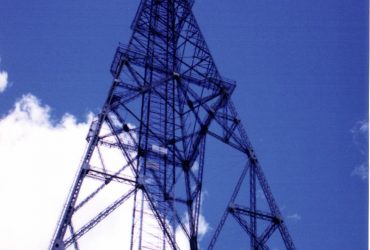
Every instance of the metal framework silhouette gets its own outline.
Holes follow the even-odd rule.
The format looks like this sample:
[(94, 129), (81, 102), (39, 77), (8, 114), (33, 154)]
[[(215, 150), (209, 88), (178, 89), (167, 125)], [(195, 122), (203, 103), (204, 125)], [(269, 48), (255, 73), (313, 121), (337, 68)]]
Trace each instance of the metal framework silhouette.
[[(206, 139), (211, 137), (245, 155), (245, 165), (228, 204), (220, 204), (226, 208), (217, 227), (208, 245), (209, 250), (217, 246), (217, 240), (228, 217), (233, 217), (245, 233), (245, 241), (249, 242), (250, 249), (269, 249), (269, 239), (276, 234), (284, 243), (286, 249), (295, 249), (294, 245), (252, 146), (230, 97), (235, 89), (235, 82), (221, 76), (217, 68), (192, 11), (193, 0), (142, 0), (131, 27), (133, 32), (128, 45), (120, 44), (116, 51), (111, 68), (113, 80), (108, 96), (100, 113), (92, 122), (87, 138), (88, 146), (66, 202), (50, 246), (52, 250), (68, 249), (79, 249), (79, 240), (92, 229), (128, 200), (132, 201), (132, 219), (130, 237), (130, 245), (122, 248), (127, 249), (180, 249), (176, 237), (176, 230), (180, 230), (185, 235), (191, 250), (199, 249), (199, 225), (206, 143)], [(74, 228), (74, 221), (78, 220), (80, 211), (95, 199), (105, 189), (114, 183), (128, 187), (116, 199), (83, 223), (78, 228)], [(257, 186), (261, 189), (268, 207), (259, 208), (257, 200)], [(82, 191), (88, 179), (92, 179), (98, 184), (88, 191)], [(249, 197), (245, 203), (239, 203), (237, 196)], [(244, 184), (248, 190), (247, 194), (241, 191)], [(120, 158), (121, 162), (111, 162), (113, 158)]]

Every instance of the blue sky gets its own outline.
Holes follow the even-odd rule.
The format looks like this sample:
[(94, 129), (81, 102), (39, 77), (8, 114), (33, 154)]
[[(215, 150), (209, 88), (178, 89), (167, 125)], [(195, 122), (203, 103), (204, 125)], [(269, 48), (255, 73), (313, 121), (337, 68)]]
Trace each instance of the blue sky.
[[(266, 174), (273, 193), (286, 219), (288, 227), (298, 249), (367, 249), (368, 191), (368, 28), (368, 5), (367, 1), (331, 0), (322, 1), (284, 0), (202, 0), (195, 3), (194, 12), (218, 67), (223, 75), (238, 82), (233, 99)], [(89, 111), (97, 114), (106, 96), (111, 80), (109, 67), (118, 42), (126, 43), (130, 35), (130, 25), (137, 8), (139, 1), (92, 1), (2, 0), (0, 12), (0, 71), (8, 74), (8, 86), (0, 95), (0, 116), (5, 119), (16, 102), (24, 95), (30, 93), (51, 108), (49, 119), (56, 124), (67, 112), (83, 124)], [(11, 166), (1, 165), (2, 172), (9, 168), (21, 168), (26, 166), (12, 166), (12, 162), (8, 162)], [(230, 174), (229, 182), (232, 188), (237, 179)], [(213, 228), (218, 219), (206, 218)], [(211, 199), (215, 194), (209, 188), (207, 196)], [(67, 194), (70, 184), (66, 184), (64, 188)], [(82, 139), (87, 132), (80, 134)]]

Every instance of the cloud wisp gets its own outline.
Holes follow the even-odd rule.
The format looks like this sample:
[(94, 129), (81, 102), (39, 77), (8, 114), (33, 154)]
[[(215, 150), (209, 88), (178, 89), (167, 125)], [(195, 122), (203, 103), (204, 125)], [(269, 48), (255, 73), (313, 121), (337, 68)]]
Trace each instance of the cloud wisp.
[(369, 171), (368, 165), (367, 163), (363, 163), (359, 165), (360, 166), (355, 167), (351, 173), (351, 176), (357, 176), (363, 180), (364, 180), (364, 181), (368, 179)]
[(297, 213), (295, 213), (293, 214), (287, 215), (287, 219), (289, 219), (295, 221), (300, 221), (301, 220), (301, 216)]
[(0, 71), (0, 93), (4, 92), (5, 90), (8, 86), (8, 73), (5, 71)]
[(368, 154), (368, 141), (369, 125), (368, 121), (364, 120), (362, 121), (358, 121), (355, 125), (350, 131), (352, 135), (353, 139), (353, 141), (361, 156), (361, 158), (364, 158), (362, 163), (358, 165), (352, 170), (351, 175), (352, 176), (356, 176), (363, 180), (367, 180), (369, 175)]
[[(8, 72), (4, 70), (0, 70), (0, 93), (4, 92), (9, 85), (8, 76)], [(1, 57), (0, 59), (0, 64), (1, 62)]]

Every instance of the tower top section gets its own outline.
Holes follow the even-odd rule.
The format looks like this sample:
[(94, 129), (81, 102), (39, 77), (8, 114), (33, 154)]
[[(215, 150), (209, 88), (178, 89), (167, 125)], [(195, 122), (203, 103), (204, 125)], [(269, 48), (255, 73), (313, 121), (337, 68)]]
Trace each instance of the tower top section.
[(158, 72), (171, 75), (176, 74), (183, 78), (197, 82), (204, 85), (207, 83), (208, 87), (216, 89), (221, 87), (231, 94), (235, 86), (235, 82), (229, 79), (223, 78), (219, 72), (194, 15), (193, 16), (192, 7), (195, 1), (189, 0), (142, 0), (140, 4), (131, 27), (133, 31), (132, 35), (127, 45), (120, 44), (114, 61), (111, 70), (112, 74), (116, 77), (119, 72), (119, 66), (117, 62), (121, 61), (120, 56), (124, 55), (129, 60), (144, 67), (149, 67)]

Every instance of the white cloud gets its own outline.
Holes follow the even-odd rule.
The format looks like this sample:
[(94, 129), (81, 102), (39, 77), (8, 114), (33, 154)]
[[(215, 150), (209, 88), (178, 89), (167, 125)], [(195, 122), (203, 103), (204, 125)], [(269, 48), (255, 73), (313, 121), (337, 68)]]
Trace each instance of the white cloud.
[[(179, 225), (176, 229), (176, 235), (175, 233), (176, 240), (178, 244), (179, 248), (185, 250), (190, 249), (190, 246), (185, 234), (185, 233), (181, 228)], [(200, 214), (199, 216), (198, 233), (198, 240), (202, 240), (202, 239), (209, 229), (209, 225), (205, 219), (205, 217), (204, 216)], [(184, 224), (186, 225), (188, 225), (189, 221), (189, 218), (187, 214), (185, 214), (184, 218), (183, 216)], [(189, 227), (187, 226), (187, 230), (189, 231)]]
[(82, 135), (87, 132), (89, 121), (78, 123), (72, 115), (66, 114), (57, 124), (52, 124), (50, 120), (50, 108), (46, 106), (41, 106), (39, 100), (31, 95), (24, 95), (7, 115), (0, 120), (0, 165), (2, 179), (0, 183), (0, 195), (2, 202), (0, 217), (0, 249), (47, 249), (50, 240), (63, 204), (69, 187), (79, 162), (85, 143)]
[(288, 215), (287, 218), (288, 219), (290, 219), (296, 221), (300, 221), (301, 220), (301, 216), (297, 213), (293, 213), (295, 214)]
[(4, 92), (8, 85), (8, 73), (5, 71), (0, 71), (0, 93)]
[[(31, 249), (47, 249), (49, 245), (69, 190), (80, 162), (86, 143), (85, 138), (92, 120), (92, 115), (88, 116), (85, 121), (79, 122), (70, 114), (66, 114), (58, 121), (52, 121), (49, 106), (43, 106), (35, 96), (28, 94), (17, 101), (13, 108), (7, 115), (0, 119), (0, 164), (2, 179), (0, 183), (0, 195), (2, 202), (0, 217), (0, 249), (12, 249), (16, 250)], [(99, 230), (93, 230), (79, 240), (81, 249), (121, 249), (123, 244), (127, 246), (130, 239), (129, 234), (121, 232), (131, 232), (132, 199), (122, 205), (113, 213), (97, 226)], [(90, 210), (91, 206), (81, 208), (81, 215), (75, 218), (74, 225), (77, 229), (86, 222), (128, 190), (121, 188), (118, 196), (117, 185), (107, 193), (102, 192), (103, 199), (92, 201), (90, 205), (94, 206), (95, 210)], [(84, 181), (85, 188), (90, 188), (99, 182), (90, 179)], [(102, 149), (102, 153), (107, 155), (113, 161), (117, 161), (117, 156), (112, 151), (106, 152)], [(81, 189), (81, 195), (86, 194), (86, 189)], [(96, 163), (96, 160), (92, 159), (92, 164)], [(111, 201), (104, 200), (109, 197)]]
[[(50, 107), (41, 104), (35, 96), (28, 94), (19, 99), (9, 113), (0, 119), (0, 167), (2, 179), (0, 183), (0, 195), (2, 202), (0, 217), (0, 249), (22, 250), (27, 249), (47, 249), (53, 234), (70, 186), (80, 163), (86, 143), (85, 138), (93, 117), (90, 113), (84, 122), (78, 122), (72, 114), (66, 114), (58, 121), (52, 121)], [(133, 201), (130, 199), (122, 205), (113, 213), (97, 226), (99, 230), (93, 230), (81, 238), (80, 243), (81, 249), (120, 249), (129, 243), (131, 226), (132, 210)], [(122, 162), (114, 152), (101, 148), (101, 153), (106, 155), (110, 160), (104, 163), (108, 166), (114, 162)], [(84, 211), (80, 219), (74, 222), (76, 227), (97, 214), (93, 211)], [(201, 215), (199, 223), (199, 229), (200, 237), (206, 233), (209, 225)], [(148, 228), (156, 227), (160, 231), (152, 214), (147, 212)], [(120, 186), (104, 197), (112, 198), (119, 191), (121, 195), (126, 189)], [(179, 234), (178, 245), (185, 246), (180, 249), (189, 249), (184, 239)], [(108, 205), (99, 201), (93, 204), (100, 210)], [(91, 164), (99, 164), (94, 154)], [(91, 186), (95, 185), (92, 180)], [(150, 239), (149, 235), (146, 239)]]

